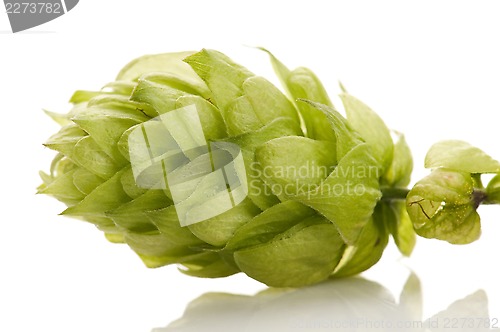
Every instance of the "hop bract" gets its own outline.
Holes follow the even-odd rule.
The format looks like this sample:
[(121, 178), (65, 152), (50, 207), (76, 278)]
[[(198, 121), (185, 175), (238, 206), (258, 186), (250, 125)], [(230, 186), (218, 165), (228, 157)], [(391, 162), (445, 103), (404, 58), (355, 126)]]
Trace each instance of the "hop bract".
[(402, 135), (392, 135), (381, 119), (367, 106), (344, 91), (341, 95), (347, 118), (336, 111), (318, 78), (307, 68), (288, 69), (271, 54), (271, 60), (286, 94), (265, 79), (254, 74), (217, 51), (203, 50), (197, 53), (187, 52), (145, 56), (129, 63), (112, 82), (99, 91), (77, 91), (70, 100), (74, 107), (65, 115), (49, 114), (63, 126), (44, 145), (58, 152), (48, 174), (41, 173), (43, 182), (38, 191), (53, 196), (69, 206), (62, 215), (75, 217), (96, 225), (110, 241), (129, 245), (150, 268), (177, 263), (184, 274), (201, 277), (222, 277), (241, 272), (270, 286), (300, 286), (315, 283), (330, 277), (357, 274), (379, 261), (391, 233), (402, 252), (409, 255), (414, 245), (415, 235), (402, 201), (381, 200), (381, 190), (408, 185), (412, 164), (411, 155)]

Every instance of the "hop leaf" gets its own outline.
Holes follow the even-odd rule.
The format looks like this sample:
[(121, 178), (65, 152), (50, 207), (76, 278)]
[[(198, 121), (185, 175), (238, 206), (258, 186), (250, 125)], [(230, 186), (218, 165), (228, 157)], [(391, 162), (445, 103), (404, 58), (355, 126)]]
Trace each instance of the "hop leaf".
[(497, 178), (493, 178), (485, 191), (481, 182), (481, 175), (485, 173), (497, 173), (500, 169), (500, 163), (481, 150), (463, 141), (449, 140), (439, 142), (433, 145), (428, 152), (425, 159), (425, 167), (434, 169), (430, 175), (418, 182), (409, 193), (407, 197), (407, 208), (415, 229), (418, 234), (424, 237), (441, 239), (454, 244), (464, 244), (472, 242), (478, 239), (481, 233), (480, 217), (476, 211), (480, 204), (484, 202), (494, 203), (497, 198)]
[(444, 167), (447, 168), (470, 173), (496, 173), (500, 172), (500, 163), (481, 150), (465, 142), (456, 140), (450, 140), (446, 141), (442, 141), (435, 144), (429, 149), (425, 159), (425, 167), (430, 168)]
[(473, 182), (471, 177), (468, 173), (440, 168), (434, 171), (428, 176), (417, 183), (409, 193), (407, 199), (408, 212), (412, 220), (417, 233), (422, 236), (429, 238), (435, 238), (447, 241), (454, 244), (463, 244), (475, 241), (480, 235), (480, 219), (473, 201)]

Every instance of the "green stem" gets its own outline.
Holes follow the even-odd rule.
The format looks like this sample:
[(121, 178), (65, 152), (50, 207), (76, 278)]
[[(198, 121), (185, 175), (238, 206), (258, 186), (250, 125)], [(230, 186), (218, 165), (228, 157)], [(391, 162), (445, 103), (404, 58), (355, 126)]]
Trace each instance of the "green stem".
[(409, 188), (395, 187), (383, 187), (381, 188), (382, 196), (382, 200), (390, 201), (393, 200), (405, 200), (409, 192)]
[(476, 208), (480, 205), (487, 205), (500, 204), (500, 202), (493, 200), (490, 199), (487, 194), (485, 190), (481, 188), (474, 188), (473, 192), (472, 197), (473, 202)]
[(484, 189), (481, 178), (481, 174), (477, 173), (471, 175), (474, 184), (474, 188), (480, 189)]

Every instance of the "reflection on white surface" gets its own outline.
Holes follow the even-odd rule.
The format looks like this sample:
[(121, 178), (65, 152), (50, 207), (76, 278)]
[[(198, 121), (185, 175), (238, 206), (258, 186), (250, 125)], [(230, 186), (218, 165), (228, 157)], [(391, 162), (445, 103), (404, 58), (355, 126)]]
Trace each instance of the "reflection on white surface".
[(406, 283), (398, 300), (390, 292), (379, 284), (362, 278), (352, 278), (329, 281), (316, 285), (299, 289), (268, 289), (253, 296), (247, 296), (222, 293), (207, 293), (192, 301), (187, 307), (183, 316), (166, 327), (153, 329), (153, 332), (194, 332), (207, 331), (230, 332), (326, 331), (456, 331), (489, 331), (499, 327), (498, 321), (489, 318), (486, 292), (480, 290), (451, 304), (448, 308), (427, 319), (422, 318), (422, 296), (419, 279), (412, 273)]

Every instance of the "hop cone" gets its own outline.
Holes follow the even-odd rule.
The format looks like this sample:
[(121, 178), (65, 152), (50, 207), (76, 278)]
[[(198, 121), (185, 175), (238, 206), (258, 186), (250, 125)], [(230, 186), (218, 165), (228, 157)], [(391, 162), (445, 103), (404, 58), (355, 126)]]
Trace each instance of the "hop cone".
[(129, 63), (112, 82), (97, 92), (77, 91), (70, 100), (74, 107), (65, 115), (49, 113), (63, 127), (44, 144), (58, 153), (51, 166), (50, 174), (41, 173), (43, 181), (38, 192), (54, 196), (68, 206), (63, 215), (79, 218), (95, 225), (111, 242), (126, 243), (150, 268), (177, 263), (184, 274), (201, 277), (222, 277), (241, 272), (270, 286), (300, 286), (319, 282), (329, 277), (354, 275), (379, 261), (391, 233), (403, 254), (410, 254), (414, 243), (414, 234), (403, 203), (382, 199), (381, 190), (408, 185), (412, 164), (411, 155), (402, 135), (394, 141), (382, 120), (364, 104), (344, 91), (341, 95), (347, 118), (336, 112), (319, 79), (306, 67), (290, 70), (270, 54), (272, 63), (287, 95), (265, 79), (254, 74), (217, 51), (203, 50), (197, 53), (189, 52), (145, 56)]

